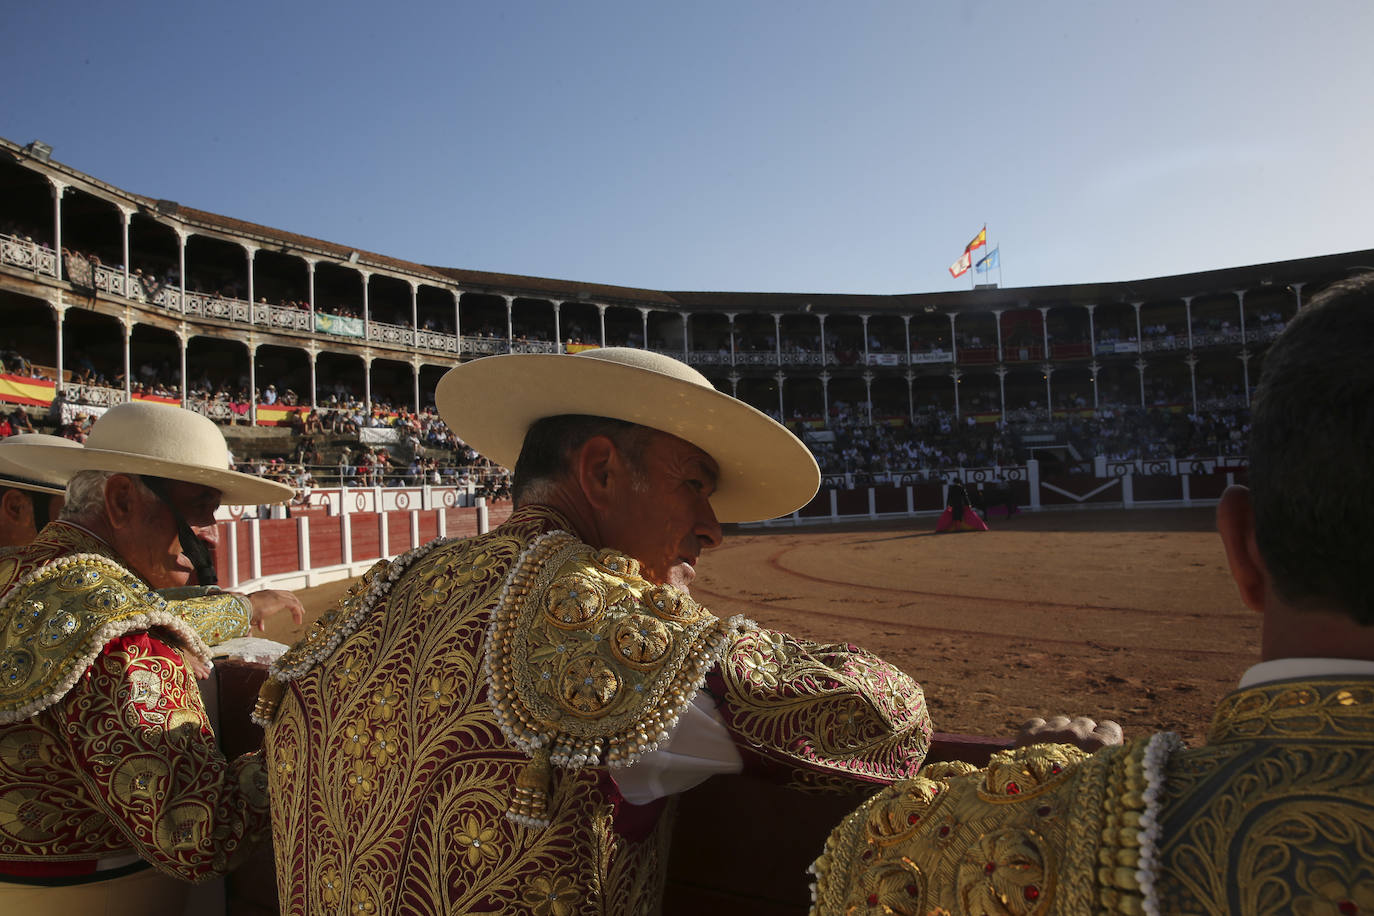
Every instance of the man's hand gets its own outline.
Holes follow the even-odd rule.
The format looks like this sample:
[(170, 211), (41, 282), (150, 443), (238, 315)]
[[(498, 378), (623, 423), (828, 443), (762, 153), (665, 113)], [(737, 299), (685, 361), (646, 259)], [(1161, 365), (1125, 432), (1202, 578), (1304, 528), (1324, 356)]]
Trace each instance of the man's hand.
[(265, 632), (265, 619), (284, 610), (289, 612), (294, 623), (300, 625), (303, 621), (303, 608), (296, 596), (290, 590), (266, 589), (246, 595), (252, 606), (250, 621), (250, 628)]
[(1060, 743), (1074, 745), (1087, 752), (1093, 752), (1103, 747), (1119, 745), (1123, 743), (1123, 734), (1121, 726), (1113, 720), (1103, 720), (1099, 722), (1084, 716), (1073, 718), (1061, 715), (1047, 720), (1038, 717), (1030, 719), (1023, 723), (1014, 743), (1016, 747), (1045, 743)]

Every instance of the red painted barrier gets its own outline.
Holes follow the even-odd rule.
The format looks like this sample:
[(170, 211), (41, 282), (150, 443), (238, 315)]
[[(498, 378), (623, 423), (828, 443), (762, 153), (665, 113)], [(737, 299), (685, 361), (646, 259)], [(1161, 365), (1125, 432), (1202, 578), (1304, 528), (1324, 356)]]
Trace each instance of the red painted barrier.
[(354, 562), (370, 559), (380, 558), (380, 536), (378, 524), (378, 516), (374, 513), (359, 513), (350, 515), (352, 534), (352, 558)]
[(409, 511), (387, 512), (385, 516), (388, 531), (389, 547), (392, 554), (402, 553), (412, 548), (411, 537), (411, 519)]
[(311, 568), (316, 569), (343, 563), (342, 524), (342, 517), (338, 516), (327, 517), (311, 517), (309, 525), (310, 547), (309, 555)]
[(300, 569), (298, 522), (293, 519), (264, 519), (259, 522), (260, 539), (261, 575), (267, 576), (296, 571)]

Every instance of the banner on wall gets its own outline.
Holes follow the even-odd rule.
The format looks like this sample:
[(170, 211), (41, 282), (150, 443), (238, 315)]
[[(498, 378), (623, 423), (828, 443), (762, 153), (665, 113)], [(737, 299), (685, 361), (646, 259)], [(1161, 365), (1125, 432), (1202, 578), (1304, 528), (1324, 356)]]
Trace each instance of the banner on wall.
[(35, 406), (49, 406), (54, 398), (55, 383), (50, 380), (7, 375), (0, 375), (0, 401), (8, 403)]
[(594, 344), (580, 344), (570, 343), (565, 345), (565, 350), (569, 353), (579, 353), (587, 350), (598, 349), (600, 345)]
[(289, 425), (290, 416), (294, 413), (307, 413), (312, 409), (308, 406), (298, 406), (290, 407), (259, 405), (257, 409), (257, 424), (264, 426), (282, 426)]
[(365, 327), (361, 318), (339, 316), (316, 312), (314, 316), (314, 329), (318, 332), (363, 339), (365, 336)]

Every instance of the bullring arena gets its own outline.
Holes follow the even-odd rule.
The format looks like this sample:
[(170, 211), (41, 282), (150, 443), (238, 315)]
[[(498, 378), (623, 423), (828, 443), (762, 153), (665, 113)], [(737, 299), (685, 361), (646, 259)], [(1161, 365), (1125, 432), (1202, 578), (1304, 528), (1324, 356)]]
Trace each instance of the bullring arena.
[[(1225, 486), (1245, 482), (1246, 407), (1268, 344), (1306, 300), (1374, 255), (1366, 251), (1120, 283), (893, 296), (667, 292), (421, 265), (130, 193), (0, 139), (0, 313), (5, 317), (0, 397), (16, 422), (78, 438), (105, 408), (135, 398), (182, 404), (221, 423), (242, 469), (272, 475), (299, 488), (287, 510), (222, 509), (215, 563), (227, 588), (293, 587), (317, 615), (369, 564), (440, 536), (467, 535), (497, 524), (510, 510), (502, 471), (464, 447), (431, 408), (435, 382), (451, 365), (505, 352), (572, 352), (604, 345), (648, 347), (692, 364), (719, 388), (786, 422), (810, 444), (824, 471), (820, 493), (789, 519), (729, 530), (725, 545), (703, 557), (693, 594), (718, 615), (739, 614), (814, 640), (857, 643), (893, 661), (923, 684), (937, 730), (976, 739), (944, 750), (976, 758), (1030, 716), (1063, 713), (1118, 718), (1129, 735), (1169, 728), (1200, 744), (1211, 709), (1258, 654), (1258, 619), (1237, 600), (1211, 520)], [(690, 794), (680, 814), (670, 912), (731, 911), (795, 912), (805, 898), (804, 866), (850, 799), (807, 802), (716, 779)], [(690, 874), (733, 872), (677, 857), (744, 852), (692, 843), (711, 811), (744, 798), (797, 824), (773, 868), (776, 886), (691, 888)], [(952, 483), (1002, 494), (1022, 511), (994, 515), (988, 533), (931, 534)], [(268, 635), (288, 644), (302, 632), (277, 622)]]

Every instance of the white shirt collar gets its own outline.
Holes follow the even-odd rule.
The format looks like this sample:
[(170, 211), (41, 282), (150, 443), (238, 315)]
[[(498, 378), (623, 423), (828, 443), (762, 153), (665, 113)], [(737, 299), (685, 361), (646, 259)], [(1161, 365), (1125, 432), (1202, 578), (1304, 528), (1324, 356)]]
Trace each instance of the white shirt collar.
[(1270, 682), (1302, 678), (1344, 676), (1374, 677), (1374, 661), (1336, 658), (1280, 658), (1259, 663), (1251, 667), (1243, 674), (1238, 687), (1243, 689)]

